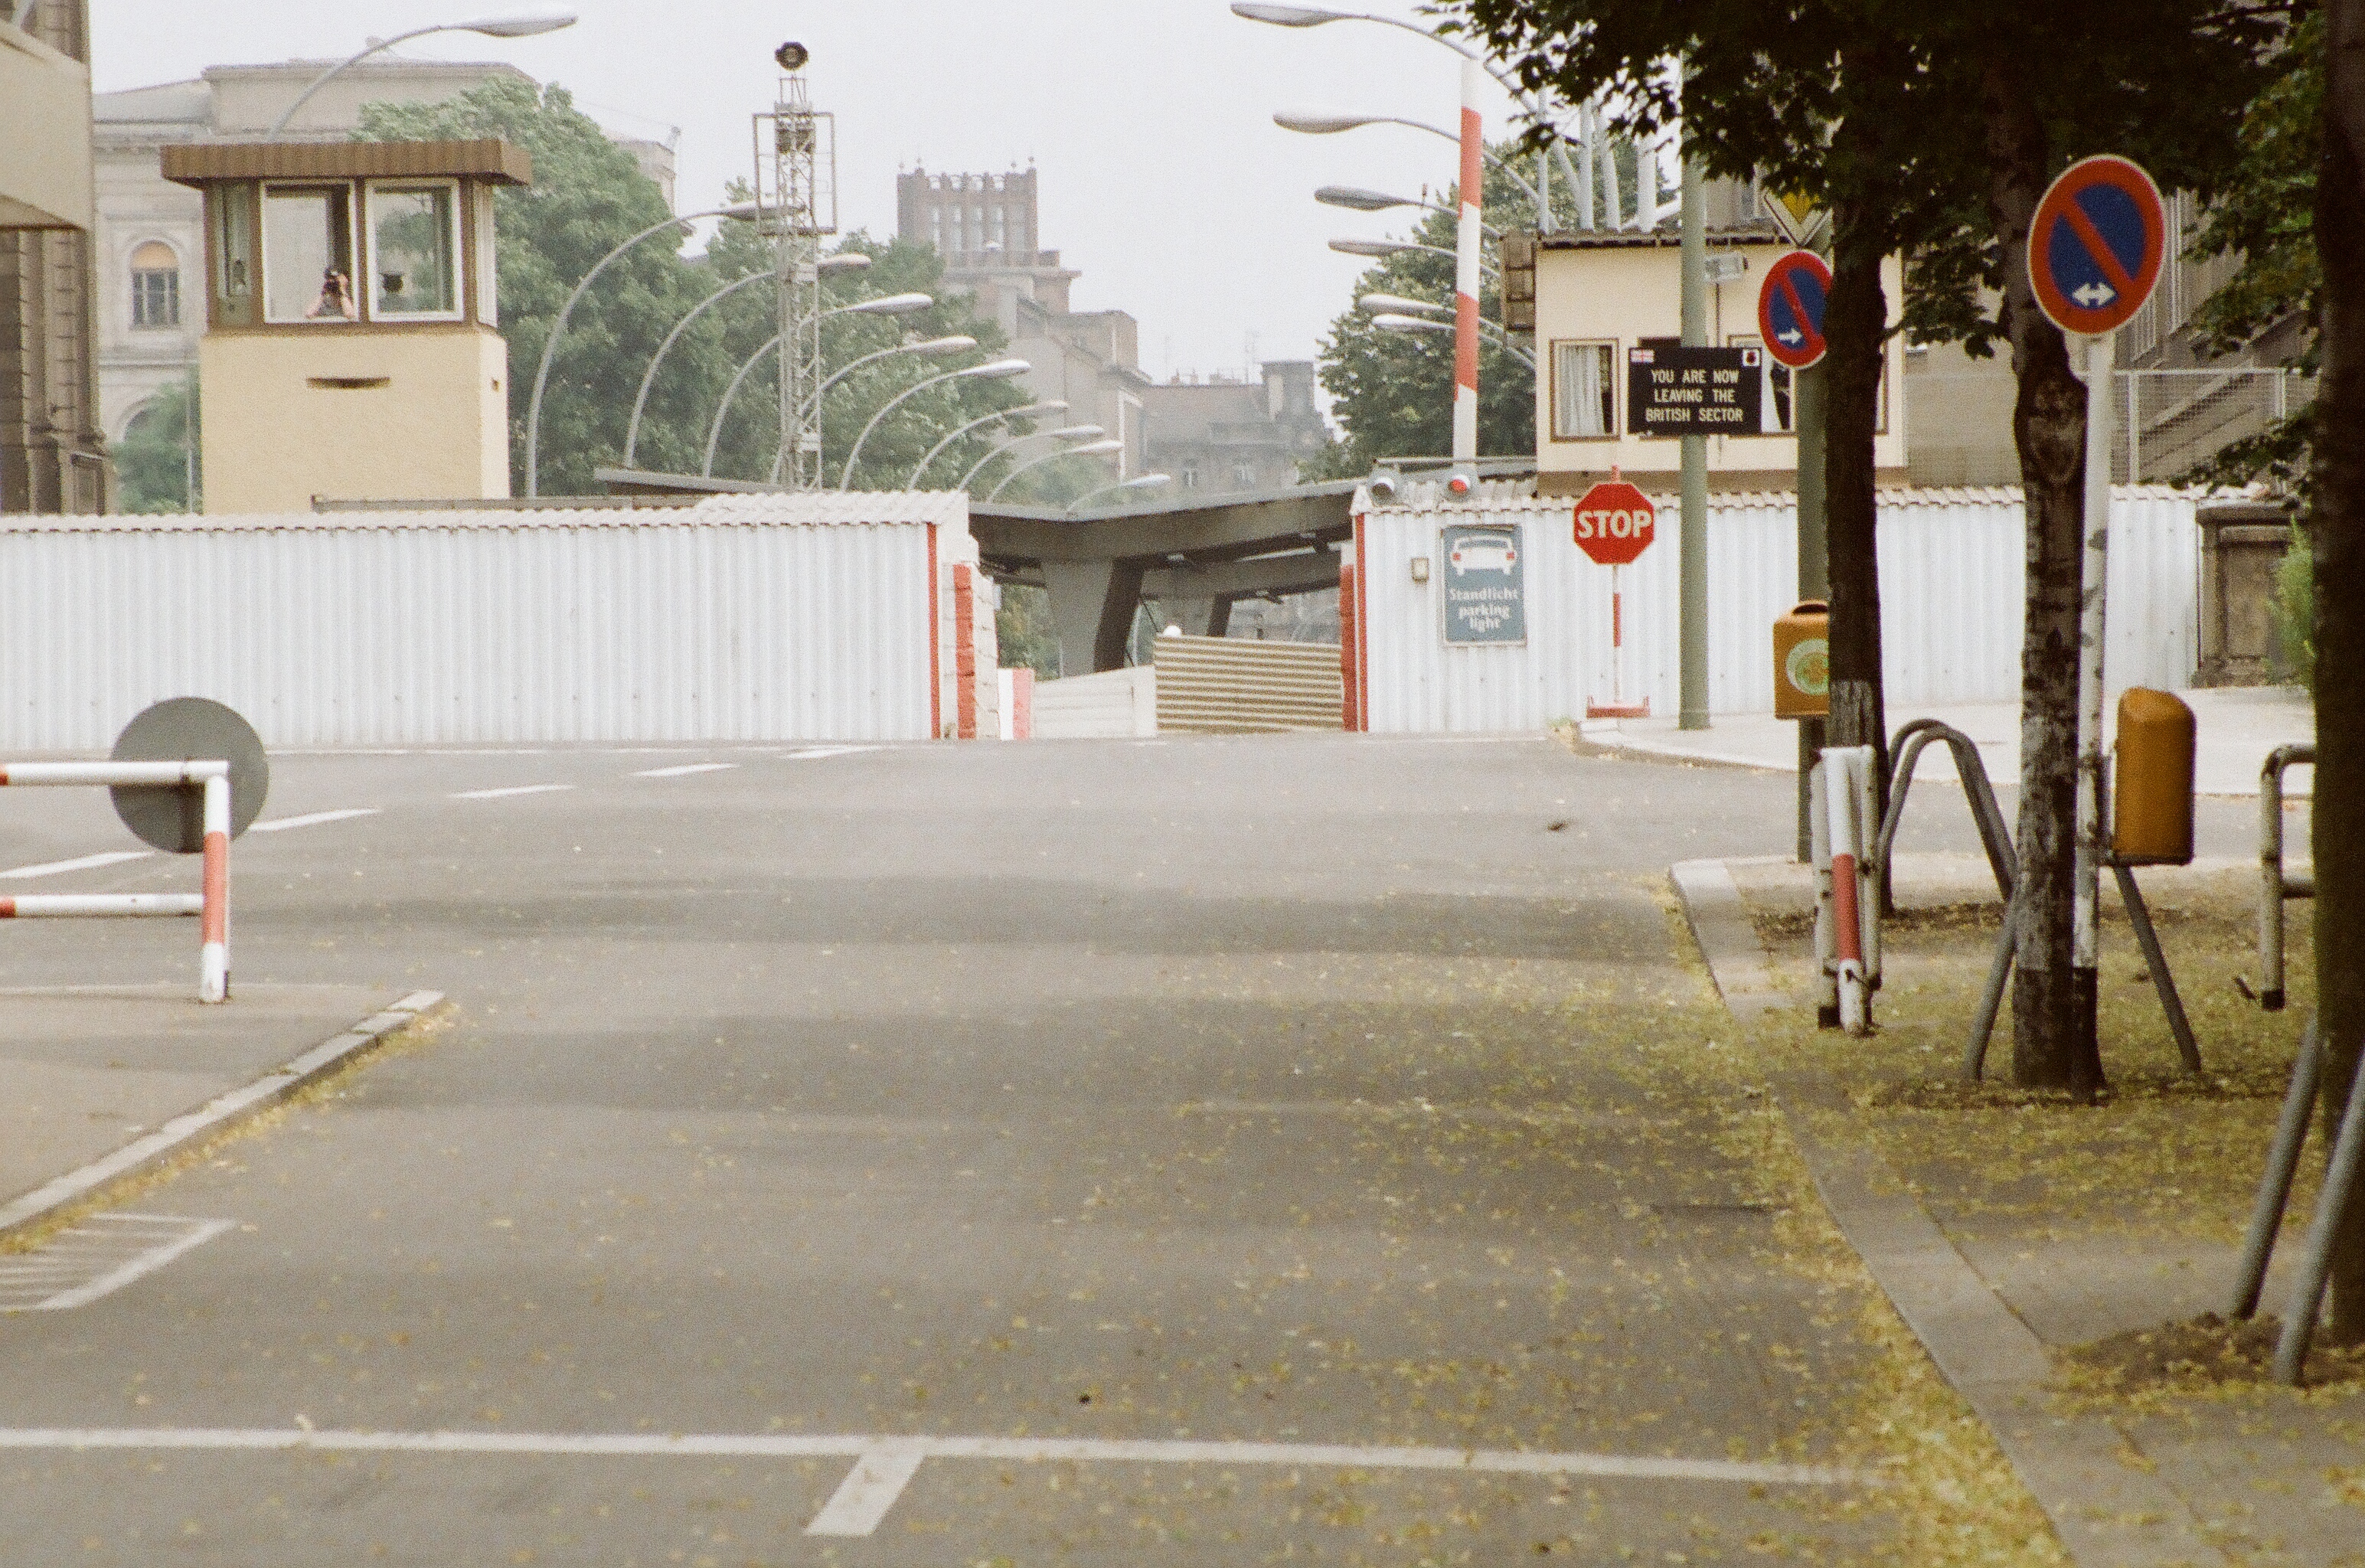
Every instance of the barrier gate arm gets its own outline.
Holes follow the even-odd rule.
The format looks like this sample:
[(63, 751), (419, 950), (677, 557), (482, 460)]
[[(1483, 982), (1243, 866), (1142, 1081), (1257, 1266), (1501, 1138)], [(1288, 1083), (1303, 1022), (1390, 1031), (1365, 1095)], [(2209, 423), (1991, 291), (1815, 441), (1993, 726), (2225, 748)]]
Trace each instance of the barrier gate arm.
[(176, 762), (129, 762), (0, 764), (0, 787), (173, 787), (202, 790), (202, 892), (198, 894), (34, 895), (0, 897), (0, 918), (197, 916), (201, 921), (200, 999), (211, 1004), (229, 1000), (229, 853), (232, 817), (229, 763), (225, 759)]

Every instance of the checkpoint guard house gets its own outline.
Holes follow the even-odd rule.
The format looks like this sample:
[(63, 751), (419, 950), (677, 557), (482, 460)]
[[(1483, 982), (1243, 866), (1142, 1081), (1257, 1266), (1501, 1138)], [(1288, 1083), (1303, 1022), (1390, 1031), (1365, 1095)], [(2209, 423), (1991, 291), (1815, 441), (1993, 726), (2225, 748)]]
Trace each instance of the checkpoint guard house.
[[(1644, 412), (1632, 395), (1638, 356), (1664, 355), (1680, 342), (1681, 298), (1680, 235), (1671, 221), (1651, 230), (1576, 230), (1519, 235), (1506, 253), (1507, 292), (1520, 293), (1522, 261), (1531, 257), (1534, 340), (1538, 352), (1536, 432), (1539, 495), (1574, 496), (1609, 477), (1613, 465), (1652, 494), (1673, 493), (1679, 466), (1681, 442), (1646, 435)], [(1709, 342), (1717, 348), (1762, 349), (1756, 301), (1768, 266), (1790, 249), (1747, 182), (1708, 181)], [(1716, 490), (1789, 491), (1797, 482), (1789, 375), (1760, 352), (1755, 357), (1757, 420), (1747, 432), (1709, 437), (1709, 486)], [(1885, 482), (1903, 483), (1907, 461), (1903, 333), (1893, 332), (1884, 368), (1876, 462)], [(1902, 267), (1893, 259), (1884, 264), (1883, 282), (1892, 326), (1902, 319)]]
[(507, 342), (499, 335), (492, 195), (499, 187), (532, 183), (528, 153), (499, 140), (452, 142), (200, 143), (163, 148), (163, 174), (204, 193), (208, 315), (200, 356), (206, 510), (221, 515), (306, 511), (317, 497), (342, 500), (509, 497)]

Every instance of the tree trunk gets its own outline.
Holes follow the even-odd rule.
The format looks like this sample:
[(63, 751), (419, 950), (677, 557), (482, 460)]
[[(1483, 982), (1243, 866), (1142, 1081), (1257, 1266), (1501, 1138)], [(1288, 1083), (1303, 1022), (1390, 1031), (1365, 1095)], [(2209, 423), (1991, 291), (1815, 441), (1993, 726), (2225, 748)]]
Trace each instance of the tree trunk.
[(2026, 526), (2018, 909), (2013, 1000), (2013, 1081), (2022, 1086), (2060, 1088), (2089, 1097), (2102, 1085), (2099, 1055), (2082, 1017), (2073, 973), (2074, 869), (2086, 389), (2072, 372), (2065, 338), (2037, 308), (2025, 263), (2027, 236), (2046, 183), (2049, 156), (2044, 127), (2012, 61), (1993, 59), (1981, 69), (1981, 96), (1990, 174), (1987, 205), (2006, 263), (2002, 316), (2018, 387), (2012, 424), (2023, 483)]
[[(2316, 644), (2316, 768), (2313, 820), (2319, 1026), (2328, 1049), (2324, 1108), (2328, 1148), (2355, 1083), (2365, 1029), (2365, 0), (2326, 0), (2326, 118), (2315, 194), (2315, 232), (2323, 271), (2322, 353), (2312, 476)], [(2336, 1247), (2329, 1340), (2342, 1345), (2365, 1341), (2365, 1190), (2347, 1209)]]
[(1887, 308), (1879, 268), (1889, 246), (1877, 196), (1841, 205), (1833, 210), (1833, 278), (1825, 315), (1825, 475), (1830, 621), (1830, 711), (1827, 744), (1835, 746), (1870, 745), (1876, 749), (1877, 800), (1884, 810), (1889, 757), (1882, 673), (1881, 614), (1877, 552), (1876, 442)]

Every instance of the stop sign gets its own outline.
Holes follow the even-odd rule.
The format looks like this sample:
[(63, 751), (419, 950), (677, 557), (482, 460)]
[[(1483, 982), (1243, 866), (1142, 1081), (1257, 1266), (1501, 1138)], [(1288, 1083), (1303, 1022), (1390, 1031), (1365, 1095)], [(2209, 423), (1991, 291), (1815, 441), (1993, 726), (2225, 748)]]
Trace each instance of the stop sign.
[(1595, 484), (1576, 503), (1574, 517), (1575, 543), (1596, 564), (1619, 566), (1633, 562), (1654, 539), (1655, 510), (1650, 499), (1631, 483), (1615, 481)]

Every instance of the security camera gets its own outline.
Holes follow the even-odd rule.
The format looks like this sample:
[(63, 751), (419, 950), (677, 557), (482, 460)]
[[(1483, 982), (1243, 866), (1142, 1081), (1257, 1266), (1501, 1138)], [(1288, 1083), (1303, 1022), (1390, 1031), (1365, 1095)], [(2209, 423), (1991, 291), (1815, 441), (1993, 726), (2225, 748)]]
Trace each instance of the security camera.
[(806, 46), (795, 41), (782, 43), (775, 52), (774, 58), (782, 71), (792, 73), (801, 70), (810, 61), (810, 52)]
[(1401, 482), (1399, 476), (1390, 469), (1375, 468), (1364, 483), (1373, 502), (1384, 505), (1395, 500)]

